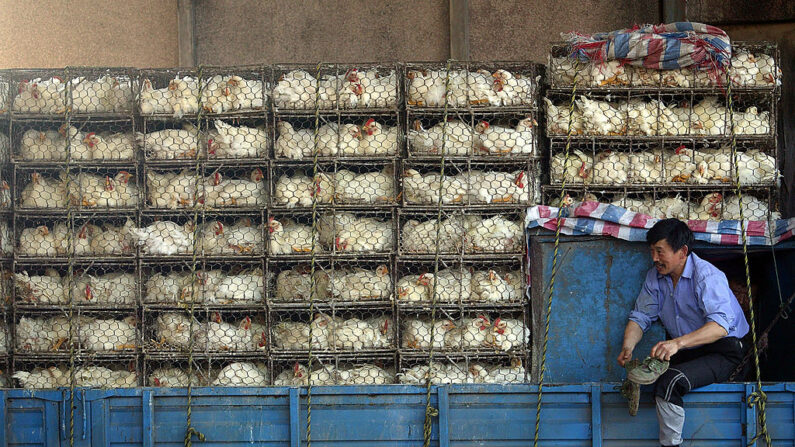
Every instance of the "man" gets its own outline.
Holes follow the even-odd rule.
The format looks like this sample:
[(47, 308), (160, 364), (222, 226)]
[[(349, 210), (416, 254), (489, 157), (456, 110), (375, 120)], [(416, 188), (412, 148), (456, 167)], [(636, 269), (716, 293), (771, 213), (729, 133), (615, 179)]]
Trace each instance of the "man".
[(669, 335), (668, 340), (658, 342), (651, 350), (650, 357), (670, 362), (670, 367), (655, 382), (655, 399), (660, 430), (659, 439), (662, 446), (676, 446), (681, 444), (684, 421), (683, 395), (695, 388), (726, 380), (743, 358), (743, 348), (740, 339), (748, 332), (749, 327), (742, 310), (730, 289), (725, 275), (714, 266), (691, 252), (694, 241), (693, 235), (686, 224), (676, 219), (664, 219), (655, 224), (646, 234), (654, 266), (648, 273), (625, 330), (622, 350), (618, 358), (619, 365), (623, 366), (632, 359), (633, 350), (651, 324), (659, 318)]

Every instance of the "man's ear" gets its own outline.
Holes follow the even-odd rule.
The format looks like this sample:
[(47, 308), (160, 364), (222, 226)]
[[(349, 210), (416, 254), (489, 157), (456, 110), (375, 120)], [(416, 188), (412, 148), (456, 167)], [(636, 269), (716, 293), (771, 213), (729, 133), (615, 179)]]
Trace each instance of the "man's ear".
[(681, 249), (684, 253), (684, 254), (686, 258), (689, 254), (689, 246), (687, 245), (683, 245)]

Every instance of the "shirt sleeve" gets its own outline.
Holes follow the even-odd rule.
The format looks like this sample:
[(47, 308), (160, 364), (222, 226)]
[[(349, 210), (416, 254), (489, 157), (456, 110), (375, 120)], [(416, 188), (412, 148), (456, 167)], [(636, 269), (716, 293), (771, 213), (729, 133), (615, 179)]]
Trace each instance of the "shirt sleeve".
[(629, 316), (629, 320), (638, 324), (644, 333), (645, 333), (654, 321), (658, 320), (660, 308), (659, 297), (659, 290), (656, 275), (656, 271), (650, 271), (645, 280), (634, 307)]
[(697, 289), (698, 294), (697, 299), (698, 304), (706, 320), (715, 322), (726, 330), (727, 334), (735, 329), (735, 316), (731, 304), (731, 300), (736, 299), (730, 289), (724, 274), (713, 273), (706, 276), (699, 283)]

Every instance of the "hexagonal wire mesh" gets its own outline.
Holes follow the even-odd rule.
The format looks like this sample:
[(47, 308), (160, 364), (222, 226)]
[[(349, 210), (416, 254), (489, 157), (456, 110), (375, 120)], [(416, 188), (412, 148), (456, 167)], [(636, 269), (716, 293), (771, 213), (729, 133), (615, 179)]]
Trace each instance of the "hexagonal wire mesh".
[[(567, 43), (554, 43), (551, 49), (548, 62), (550, 85), (552, 89), (570, 89), (577, 74), (579, 88), (607, 88), (615, 90), (645, 88), (679, 89), (688, 88), (715, 88), (725, 85), (725, 81), (707, 72), (687, 68), (671, 70), (655, 70), (611, 61), (601, 65), (588, 62), (581, 62), (577, 64), (575, 59), (569, 57), (570, 52)], [(774, 89), (781, 84), (780, 55), (776, 44), (768, 42), (743, 42), (733, 41), (732, 46), (732, 60), (728, 71), (733, 87), (750, 89)]]

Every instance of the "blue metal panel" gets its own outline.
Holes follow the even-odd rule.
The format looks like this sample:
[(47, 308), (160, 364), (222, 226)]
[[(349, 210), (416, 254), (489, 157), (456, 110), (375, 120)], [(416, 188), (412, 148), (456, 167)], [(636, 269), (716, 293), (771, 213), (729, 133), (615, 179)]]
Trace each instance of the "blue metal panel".
[[(547, 352), (545, 382), (556, 383), (577, 383), (621, 380), (625, 377), (624, 370), (615, 363), (620, 351), (627, 319), (651, 263), (646, 245), (609, 238), (562, 238), (560, 243), (557, 273), (552, 299), (553, 304)], [(548, 291), (555, 240), (548, 236), (533, 236), (530, 244), (534, 327), (538, 329), (533, 333), (534, 363), (539, 366)], [(664, 338), (664, 332), (659, 324), (654, 324), (634, 351), (636, 358), (647, 355), (654, 343)]]
[[(425, 388), (395, 385), (367, 387), (317, 387), (313, 389), (312, 443), (321, 446), (412, 446), (421, 444), (425, 405)], [(640, 411), (635, 418), (630, 417), (615, 383), (547, 386), (544, 391), (540, 440), (543, 446), (656, 446), (657, 422), (650, 393), (643, 392)], [(296, 445), (305, 438), (306, 390), (281, 388), (237, 389), (202, 388), (194, 390), (193, 424), (208, 437), (205, 446)], [(533, 441), (537, 387), (530, 385), (452, 385), (432, 389), (432, 403), (440, 412), (433, 429), (433, 446), (464, 446), (475, 445), (526, 446)], [(75, 445), (110, 446), (152, 445), (181, 446), (185, 437), (185, 389), (131, 389), (127, 390), (90, 390), (78, 393)], [(754, 384), (719, 384), (696, 390), (685, 398), (686, 415), (685, 436), (691, 446), (743, 446), (746, 433), (753, 433), (756, 413), (744, 403)], [(8, 445), (58, 445), (59, 427), (59, 404), (66, 402), (67, 392), (0, 391), (6, 402)], [(776, 445), (792, 445), (795, 440), (795, 383), (765, 385), (768, 396), (768, 425)], [(82, 420), (88, 421), (84, 432)]]

